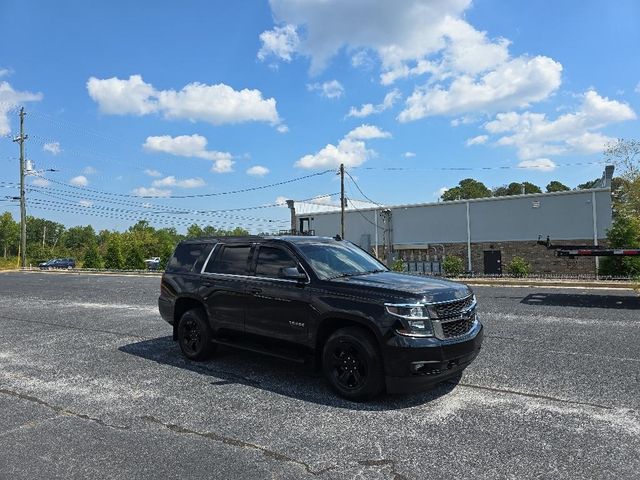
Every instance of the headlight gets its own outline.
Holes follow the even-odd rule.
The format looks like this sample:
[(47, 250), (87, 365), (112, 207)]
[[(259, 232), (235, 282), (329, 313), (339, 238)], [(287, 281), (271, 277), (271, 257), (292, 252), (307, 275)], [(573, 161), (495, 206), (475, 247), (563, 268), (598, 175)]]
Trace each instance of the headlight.
[(426, 307), (421, 304), (385, 304), (386, 311), (392, 315), (402, 319), (402, 328), (395, 329), (398, 334), (411, 336), (425, 336), (423, 337), (433, 336), (433, 328)]

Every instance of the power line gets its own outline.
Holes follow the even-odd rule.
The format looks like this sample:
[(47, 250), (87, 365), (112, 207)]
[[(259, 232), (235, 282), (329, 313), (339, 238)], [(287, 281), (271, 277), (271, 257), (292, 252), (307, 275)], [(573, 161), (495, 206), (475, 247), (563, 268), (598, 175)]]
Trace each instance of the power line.
[(384, 206), (383, 206), (377, 202), (374, 201), (365, 194), (362, 190), (358, 184), (348, 171), (346, 171), (347, 174), (350, 179), (356, 187), (361, 194), (368, 200), (372, 203), (376, 204), (380, 207), (384, 208)]
[(54, 183), (79, 190), (106, 195), (130, 198), (151, 198), (160, 199), (171, 198), (175, 199), (196, 198), (212, 197), (250, 192), (280, 186), (315, 177), (324, 175), (334, 171), (331, 169), (323, 171), (270, 184), (229, 191), (203, 194), (159, 196), (126, 194), (90, 189), (69, 184), (40, 175), (39, 177)]
[[(351, 167), (352, 171), (357, 169), (364, 170), (397, 171), (466, 171), (489, 170), (509, 170), (513, 169), (524, 170), (539, 170), (528, 166), (509, 165), (507, 166), (503, 166), (467, 167), (361, 167)], [(587, 162), (565, 163), (555, 164), (555, 168), (564, 167), (600, 165), (604, 165), (608, 162), (599, 161), (594, 162)]]

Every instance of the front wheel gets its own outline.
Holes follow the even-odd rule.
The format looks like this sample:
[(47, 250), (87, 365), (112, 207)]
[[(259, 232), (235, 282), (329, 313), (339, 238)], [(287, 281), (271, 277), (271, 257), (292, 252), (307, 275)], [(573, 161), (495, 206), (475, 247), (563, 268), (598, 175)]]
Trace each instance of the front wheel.
[(178, 325), (178, 342), (184, 356), (191, 360), (198, 361), (202, 361), (208, 359), (214, 352), (216, 346), (212, 342), (212, 337), (211, 330), (207, 322), (205, 313), (199, 309), (194, 309), (188, 311), (183, 314)]
[(354, 401), (364, 401), (372, 399), (382, 393), (384, 386), (383, 366), (381, 356), (375, 342), (373, 335), (365, 329), (357, 327), (348, 327), (337, 330), (329, 337), (323, 349), (322, 364), (324, 374), (333, 389), (344, 398)]

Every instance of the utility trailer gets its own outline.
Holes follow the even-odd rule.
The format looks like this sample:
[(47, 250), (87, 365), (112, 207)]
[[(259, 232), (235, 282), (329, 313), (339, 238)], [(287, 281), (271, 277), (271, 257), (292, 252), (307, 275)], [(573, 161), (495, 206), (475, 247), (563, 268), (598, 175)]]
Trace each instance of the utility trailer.
[(616, 256), (640, 256), (640, 249), (632, 248), (608, 248), (591, 245), (553, 245), (548, 236), (545, 242), (539, 235), (537, 244), (545, 246), (548, 249), (556, 251), (556, 256), (573, 258), (578, 257), (598, 257), (603, 256), (607, 257)]

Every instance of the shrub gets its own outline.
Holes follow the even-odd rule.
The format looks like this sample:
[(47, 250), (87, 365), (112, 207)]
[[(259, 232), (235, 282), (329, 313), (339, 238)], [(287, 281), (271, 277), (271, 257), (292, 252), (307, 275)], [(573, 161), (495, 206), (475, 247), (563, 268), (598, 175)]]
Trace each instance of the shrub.
[(87, 268), (98, 269), (103, 268), (103, 260), (98, 250), (96, 245), (92, 242), (87, 249), (83, 258), (83, 268)]
[(392, 268), (392, 270), (396, 272), (404, 272), (405, 270), (405, 265), (403, 261), (401, 260), (397, 260), (393, 263)]
[(451, 276), (457, 276), (461, 275), (464, 271), (464, 260), (460, 257), (450, 255), (452, 256), (446, 256), (442, 264), (442, 267), (446, 275)]
[[(630, 215), (620, 215), (615, 219), (611, 228), (607, 233), (608, 239), (611, 247), (616, 248), (640, 248), (640, 219)], [(628, 277), (636, 278), (640, 276), (640, 258), (634, 257), (608, 257), (602, 259), (600, 265), (600, 275)]]
[(129, 244), (126, 249), (124, 263), (124, 268), (131, 270), (142, 270), (146, 268), (144, 260), (140, 247), (136, 244)]
[(120, 270), (124, 268), (124, 258), (122, 252), (121, 243), (118, 238), (113, 238), (109, 240), (109, 241), (105, 257), (105, 268), (115, 270)]
[(509, 274), (518, 277), (523, 277), (531, 273), (531, 265), (523, 258), (518, 256), (514, 256), (507, 268)]

